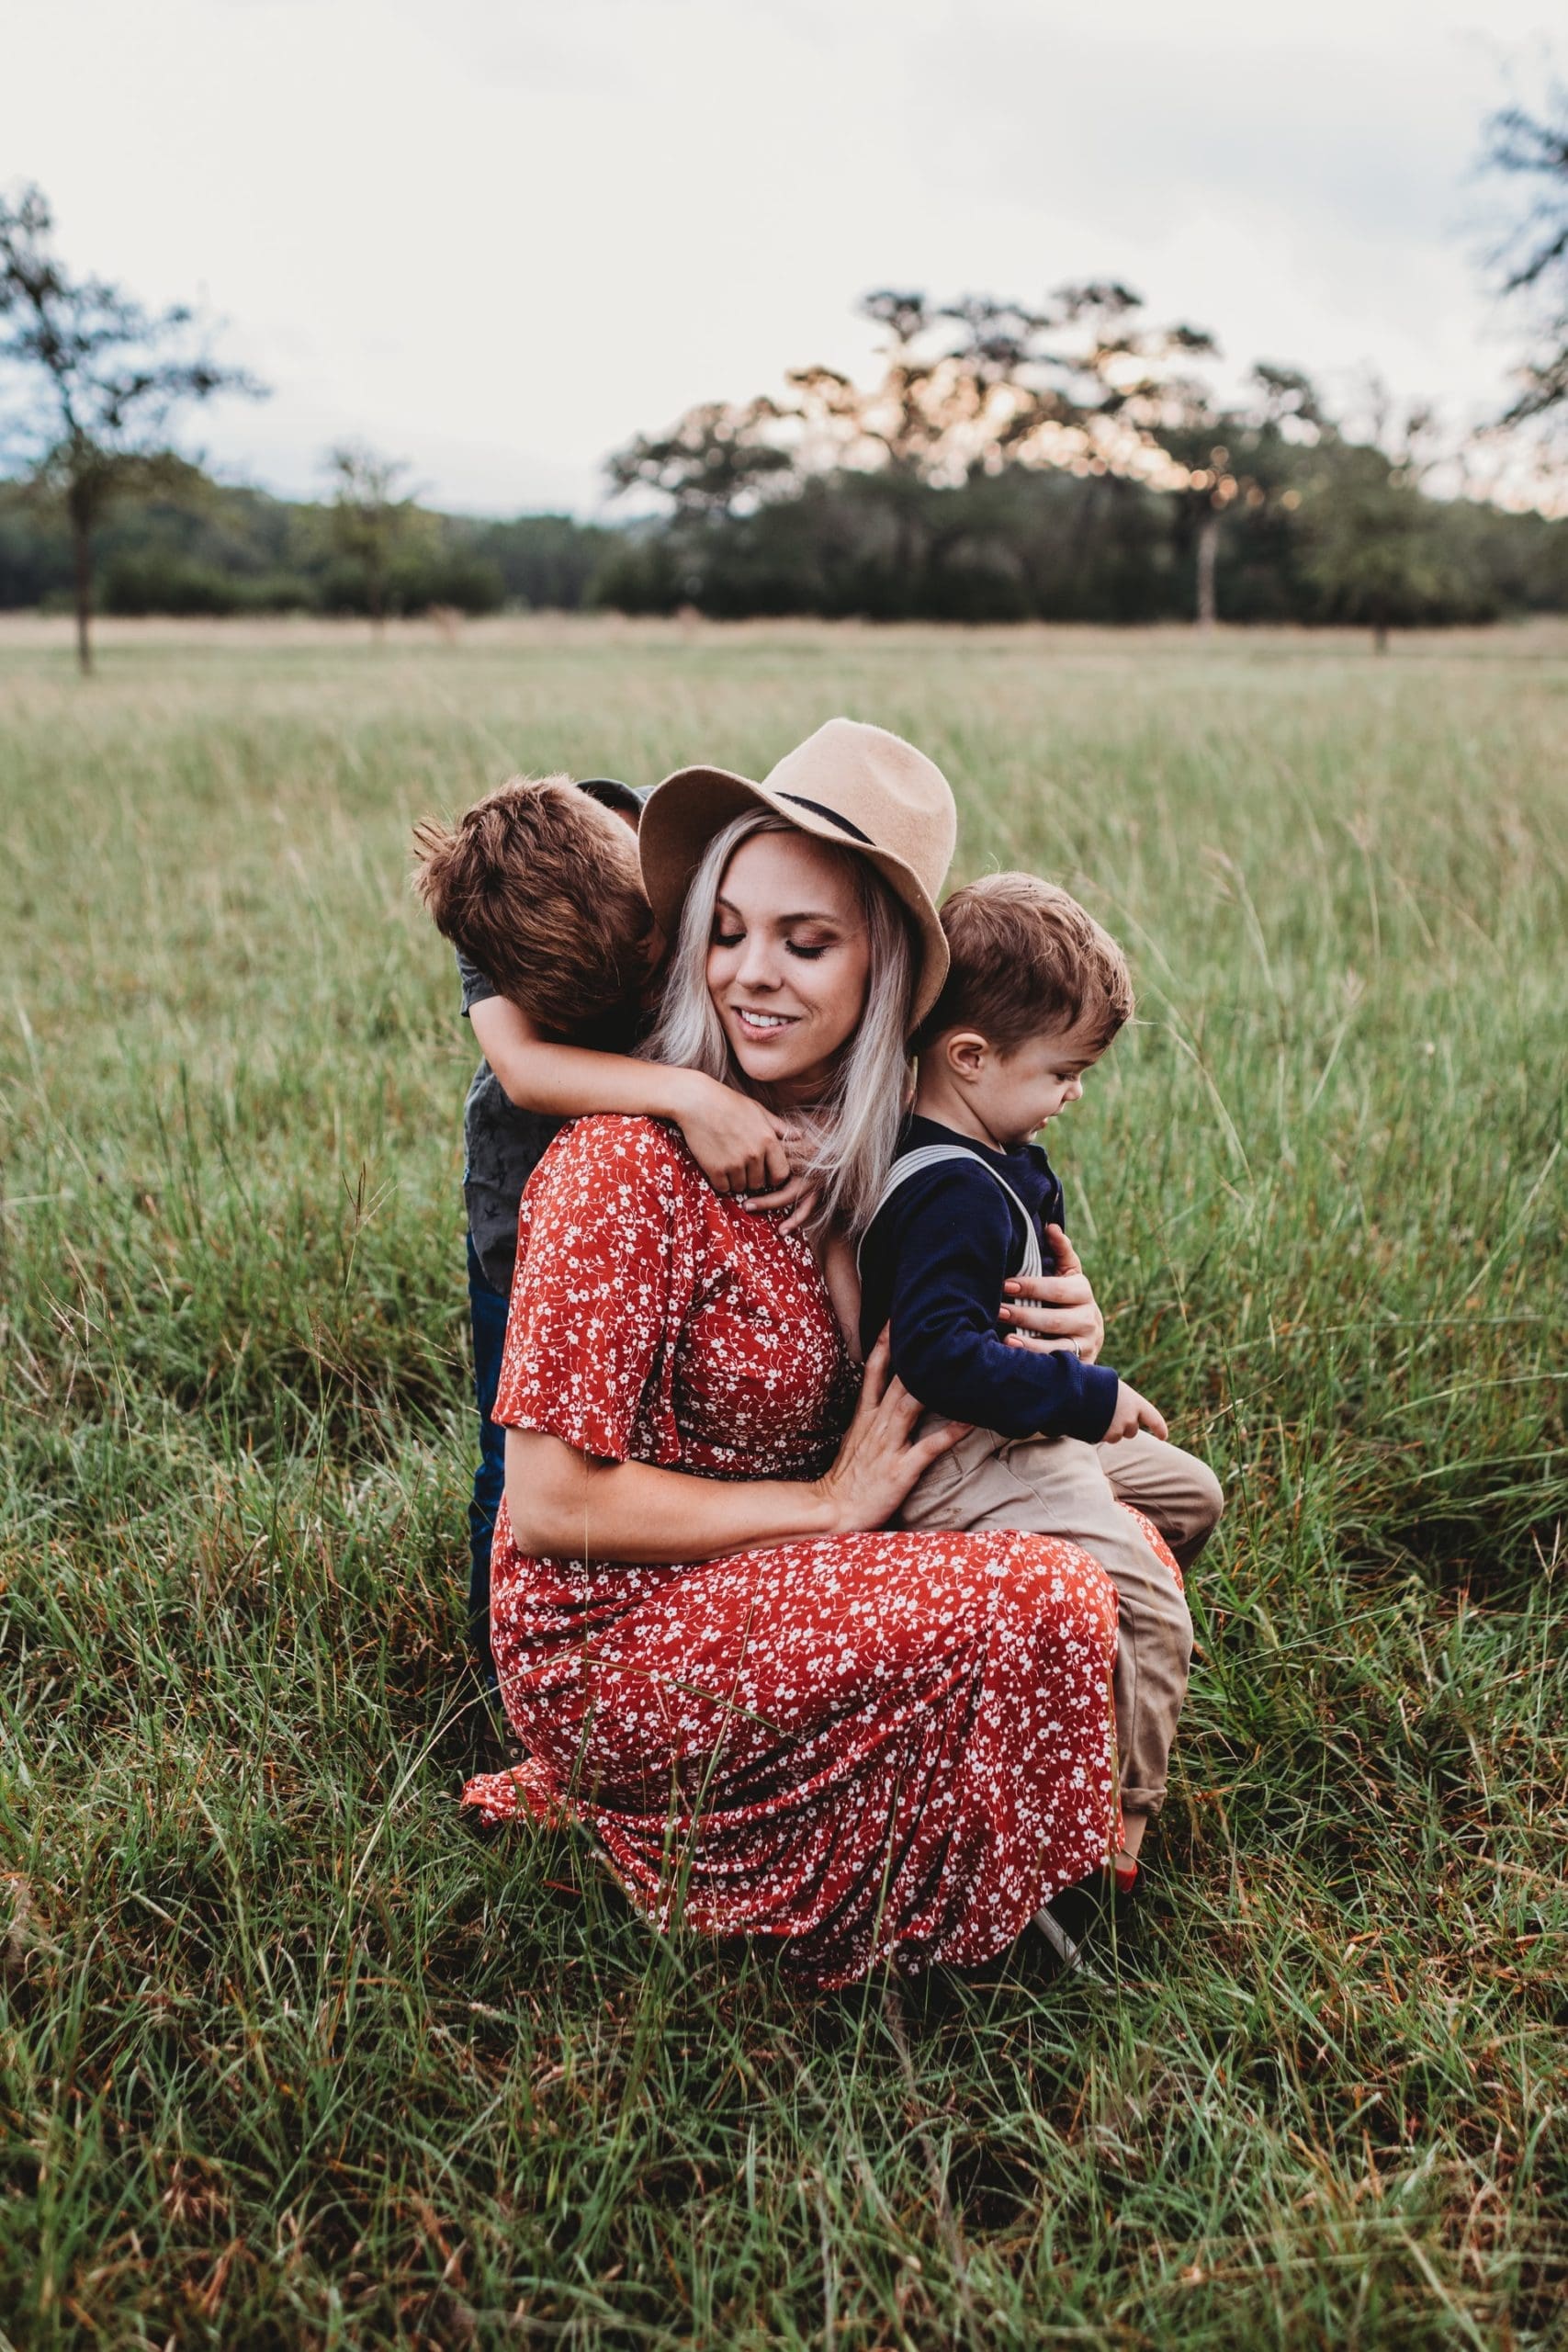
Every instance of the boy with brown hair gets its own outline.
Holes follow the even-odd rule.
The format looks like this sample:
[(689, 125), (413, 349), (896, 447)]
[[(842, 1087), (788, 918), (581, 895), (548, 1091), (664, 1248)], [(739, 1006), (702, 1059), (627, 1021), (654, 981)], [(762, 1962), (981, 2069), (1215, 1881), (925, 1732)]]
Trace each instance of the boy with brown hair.
[[(1115, 1863), (1119, 1889), (1130, 1896), (1145, 1828), (1165, 1800), (1168, 1761), (1186, 1687), (1193, 1635), (1183, 1592), (1121, 1504), (1146, 1513), (1184, 1568), (1198, 1555), (1224, 1509), (1220, 1485), (1207, 1466), (1171, 1444), (1158, 1410), (1097, 1358), (1104, 1326), (1065, 1233), (1062, 1187), (1033, 1135), (1083, 1092), (1083, 1079), (1133, 1012), (1131, 978), (1117, 944), (1066, 892), (1028, 875), (1003, 872), (952, 893), (941, 911), (952, 957), (948, 981), (918, 1037), (919, 1074), (914, 1107), (861, 1251), (864, 1343), (889, 1325), (893, 1371), (931, 1413), (975, 1426), (917, 1482), (899, 1516), (906, 1527), (968, 1531), (1001, 1526), (1070, 1538), (1100, 1560), (1119, 1591), (1119, 1644), (1114, 1689), (1125, 1844)], [(1089, 1306), (1089, 1338), (1077, 1343), (1031, 1337), (1016, 1320), (1021, 1278), (1052, 1272)]]
[(636, 842), (641, 796), (616, 779), (512, 778), (448, 825), (431, 820), (415, 827), (415, 887), (437, 927), (457, 949), (463, 1006), (483, 1056), (465, 1105), (467, 1256), (480, 1450), (470, 1505), (469, 1634), (477, 1665), (492, 1682), (489, 1634), (491, 1541), (505, 1477), (503, 1433), (490, 1420), (501, 1372), (522, 1191), (556, 1134), (572, 1116), (618, 1112), (671, 1121), (716, 1191), (750, 1194), (761, 1206), (791, 1204), (788, 1125), (759, 1103), (702, 1073), (632, 1058), (660, 944), (641, 883)]

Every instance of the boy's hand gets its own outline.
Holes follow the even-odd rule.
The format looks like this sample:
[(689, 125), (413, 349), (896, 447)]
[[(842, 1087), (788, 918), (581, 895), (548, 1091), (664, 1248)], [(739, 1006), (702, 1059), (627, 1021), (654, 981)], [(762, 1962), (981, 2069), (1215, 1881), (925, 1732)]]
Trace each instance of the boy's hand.
[(1055, 1272), (1036, 1277), (1016, 1277), (1005, 1283), (1000, 1318), (1010, 1329), (1010, 1343), (1046, 1353), (1074, 1348), (1084, 1363), (1097, 1362), (1104, 1339), (1104, 1322), (1087, 1275), (1063, 1228), (1054, 1224), (1044, 1229), (1055, 1261)]
[(1141, 1430), (1145, 1430), (1163, 1442), (1168, 1438), (1168, 1425), (1156, 1408), (1124, 1382), (1120, 1382), (1111, 1420), (1100, 1442), (1111, 1444), (1135, 1435)]
[(763, 1194), (786, 1185), (792, 1172), (787, 1146), (798, 1138), (784, 1120), (740, 1092), (697, 1071), (679, 1072), (680, 1089), (673, 1115), (692, 1153), (715, 1190), (723, 1194)]

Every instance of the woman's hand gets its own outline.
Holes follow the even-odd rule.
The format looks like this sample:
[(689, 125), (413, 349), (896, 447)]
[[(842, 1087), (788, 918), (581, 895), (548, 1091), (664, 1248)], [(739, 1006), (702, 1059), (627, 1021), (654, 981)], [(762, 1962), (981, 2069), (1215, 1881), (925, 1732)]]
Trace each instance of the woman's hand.
[(714, 1189), (722, 1194), (764, 1193), (787, 1185), (792, 1173), (787, 1146), (798, 1139), (787, 1124), (759, 1102), (700, 1071), (670, 1072), (679, 1081), (673, 1114), (689, 1148)]
[(782, 1232), (790, 1232), (805, 1227), (812, 1218), (820, 1199), (820, 1186), (809, 1172), (794, 1176), (775, 1190), (763, 1193), (746, 1196), (745, 1206), (753, 1211), (787, 1209), (790, 1213), (783, 1218), (778, 1229)]
[(889, 1336), (885, 1329), (868, 1357), (858, 1408), (832, 1466), (817, 1484), (817, 1491), (829, 1506), (832, 1532), (846, 1533), (879, 1529), (886, 1523), (926, 1467), (966, 1434), (969, 1424), (948, 1422), (917, 1441), (912, 1435), (924, 1408), (891, 1374)]
[(1006, 1303), (1000, 1308), (1000, 1319), (1009, 1326), (1009, 1344), (1040, 1352), (1075, 1351), (1086, 1363), (1097, 1362), (1103, 1342), (1105, 1323), (1077, 1254), (1063, 1229), (1054, 1224), (1044, 1229), (1056, 1263), (1054, 1274), (1014, 1278), (1005, 1283)]

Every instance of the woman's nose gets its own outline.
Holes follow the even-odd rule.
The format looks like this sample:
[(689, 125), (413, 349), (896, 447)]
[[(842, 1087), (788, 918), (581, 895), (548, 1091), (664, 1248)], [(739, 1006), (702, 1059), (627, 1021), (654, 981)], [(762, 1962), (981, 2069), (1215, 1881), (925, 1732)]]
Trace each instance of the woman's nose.
[(765, 989), (778, 985), (777, 958), (772, 944), (753, 931), (748, 933), (742, 948), (737, 973), (739, 983), (750, 988)]

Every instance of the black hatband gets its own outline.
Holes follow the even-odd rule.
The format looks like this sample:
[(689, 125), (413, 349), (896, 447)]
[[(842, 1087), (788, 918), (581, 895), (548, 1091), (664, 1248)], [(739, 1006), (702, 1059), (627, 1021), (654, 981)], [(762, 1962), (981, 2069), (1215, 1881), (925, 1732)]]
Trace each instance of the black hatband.
[(870, 837), (851, 820), (833, 809), (803, 796), (781, 791), (777, 797), (794, 803), (829, 821), (840, 830), (858, 842), (869, 847), (876, 846)]

